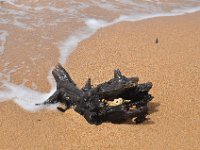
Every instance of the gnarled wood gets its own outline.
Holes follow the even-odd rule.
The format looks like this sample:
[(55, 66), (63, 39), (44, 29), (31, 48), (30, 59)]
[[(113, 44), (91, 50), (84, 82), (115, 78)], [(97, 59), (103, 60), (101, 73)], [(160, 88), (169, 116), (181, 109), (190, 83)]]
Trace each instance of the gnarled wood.
[[(62, 66), (59, 63), (52, 72), (57, 84), (57, 88), (56, 92), (43, 103), (41, 104), (51, 104), (60, 102), (64, 104), (67, 108), (58, 108), (60, 111), (65, 111), (73, 105), (74, 110), (80, 114), (84, 116), (87, 121), (92, 124), (101, 124), (102, 122), (109, 121), (115, 123), (120, 123), (129, 119), (135, 118), (136, 123), (144, 122), (148, 113), (147, 103), (154, 98), (148, 93), (152, 86), (151, 82), (140, 84), (138, 84), (139, 79), (138, 77), (128, 78), (121, 74), (120, 70), (114, 70), (114, 78), (104, 83), (100, 84), (95, 87), (93, 87), (91, 83), (91, 79), (88, 80), (83, 88), (81, 89), (78, 88), (75, 83), (70, 76)], [(110, 105), (109, 100), (115, 102), (114, 99), (117, 99), (120, 98), (124, 100), (119, 104), (114, 105)], [(134, 110), (133, 107), (135, 104), (136, 108)]]

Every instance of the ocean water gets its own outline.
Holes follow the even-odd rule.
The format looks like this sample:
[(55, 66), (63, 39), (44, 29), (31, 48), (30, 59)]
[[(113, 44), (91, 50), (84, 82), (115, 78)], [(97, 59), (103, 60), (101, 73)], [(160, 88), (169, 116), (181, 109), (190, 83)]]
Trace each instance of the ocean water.
[[(26, 79), (26, 76), (22, 77), (24, 82), (14, 83), (11, 76), (18, 71), (23, 70), (27, 76), (32, 73), (30, 68), (22, 58), (30, 58), (32, 64), (37, 64), (37, 61), (43, 59), (48, 59), (46, 55), (40, 53), (40, 51), (33, 53), (34, 49), (41, 48), (56, 47), (55, 50), (59, 52), (58, 62), (65, 65), (67, 58), (72, 51), (76, 49), (77, 45), (82, 41), (88, 38), (92, 35), (99, 29), (124, 21), (134, 21), (156, 17), (163, 16), (172, 16), (195, 12), (200, 10), (200, 0), (112, 0), (108, 1), (104, 0), (59, 0), (55, 1), (51, 0), (45, 0), (41, 1), (37, 0), (0, 0), (0, 102), (11, 100), (15, 101), (20, 106), (24, 109), (30, 111), (36, 111), (45, 107), (43, 106), (35, 106), (35, 103), (40, 103), (47, 99), (55, 90), (55, 84), (51, 74), (51, 70), (44, 70), (50, 74), (46, 77), (51, 85), (51, 90), (48, 92), (43, 92), (38, 89), (38, 85), (35, 83)], [(32, 86), (28, 87), (24, 84), (27, 82), (32, 82)], [(20, 49), (24, 49), (23, 57), (17, 55), (22, 55)], [(13, 58), (13, 54), (16, 59), (9, 59), (9, 56)], [(9, 55), (5, 52), (9, 51)]]

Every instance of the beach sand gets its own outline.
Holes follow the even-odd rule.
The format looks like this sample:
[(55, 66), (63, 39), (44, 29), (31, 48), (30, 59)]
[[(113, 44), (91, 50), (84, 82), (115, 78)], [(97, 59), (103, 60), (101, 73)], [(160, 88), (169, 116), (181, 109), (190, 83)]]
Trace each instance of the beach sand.
[[(153, 82), (153, 87), (150, 93), (155, 97), (149, 105), (149, 120), (141, 125), (130, 124), (120, 124), (104, 123), (98, 126), (88, 124), (83, 117), (73, 111), (72, 109), (62, 113), (55, 110), (44, 110), (33, 113), (24, 110), (11, 101), (0, 103), (0, 149), (4, 150), (15, 149), (35, 149), (39, 150), (48, 149), (139, 149), (144, 150), (148, 149), (161, 150), (175, 150), (179, 149), (184, 150), (195, 150), (199, 149), (200, 137), (200, 103), (199, 101), (200, 93), (200, 13), (187, 14), (182, 16), (168, 17), (161, 17), (135, 22), (123, 22), (98, 30), (96, 34), (86, 40), (82, 41), (74, 52), (70, 55), (65, 66), (78, 86), (81, 87), (89, 76), (94, 85), (105, 81), (113, 77), (113, 69), (119, 68), (125, 76), (138, 76), (141, 83), (150, 81)], [(39, 83), (44, 91), (48, 81), (40, 79)], [(43, 68), (48, 67), (49, 63), (43, 63)], [(158, 44), (154, 43), (158, 37)], [(45, 77), (48, 73), (40, 77)]]

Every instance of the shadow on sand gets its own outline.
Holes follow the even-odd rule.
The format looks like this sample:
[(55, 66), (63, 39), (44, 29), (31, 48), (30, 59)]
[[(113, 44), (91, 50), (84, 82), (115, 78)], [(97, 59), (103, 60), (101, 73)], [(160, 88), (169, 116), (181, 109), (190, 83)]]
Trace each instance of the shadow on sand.
[[(152, 102), (148, 103), (148, 112), (151, 117), (151, 113), (152, 114), (158, 111), (158, 107), (160, 106), (160, 103), (155, 102)], [(138, 125), (151, 125), (156, 123), (150, 118), (152, 117), (148, 118), (142, 123), (140, 124), (136, 124)], [(136, 125), (135, 121), (134, 123), (134, 118), (131, 120), (129, 120), (125, 122), (121, 123), (119, 124), (121, 124)]]
[(148, 110), (149, 114), (152, 114), (158, 111), (158, 107), (160, 106), (160, 103), (155, 102), (152, 102), (148, 103)]

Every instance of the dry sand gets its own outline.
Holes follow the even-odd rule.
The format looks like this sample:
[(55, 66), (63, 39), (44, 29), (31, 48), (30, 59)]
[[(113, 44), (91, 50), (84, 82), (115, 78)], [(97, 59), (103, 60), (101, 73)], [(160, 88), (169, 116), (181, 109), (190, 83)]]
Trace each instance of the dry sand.
[[(36, 113), (32, 113), (25, 111), (12, 102), (4, 102), (0, 104), (0, 149), (4, 150), (15, 149), (94, 149), (134, 149), (175, 150), (179, 149), (192, 150), (199, 150), (200, 136), (200, 53), (200, 12), (197, 13), (173, 17), (163, 17), (134, 22), (124, 22), (99, 30), (95, 35), (80, 43), (77, 49), (69, 58), (65, 66), (79, 86), (82, 86), (86, 79), (90, 76), (94, 85), (109, 79), (113, 77), (113, 69), (119, 68), (125, 76), (140, 76), (140, 82), (152, 81), (154, 86), (150, 93), (155, 97), (149, 105), (150, 110), (149, 121), (140, 125), (130, 124), (122, 124), (118, 125), (109, 123), (104, 123), (99, 126), (91, 125), (86, 122), (83, 117), (71, 110), (64, 113), (56, 111), (44, 110)], [(154, 43), (158, 37), (158, 44)], [(48, 83), (44, 82), (40, 86)]]

